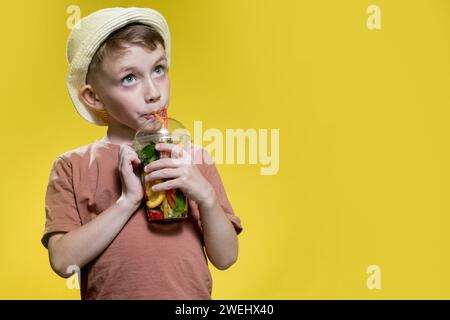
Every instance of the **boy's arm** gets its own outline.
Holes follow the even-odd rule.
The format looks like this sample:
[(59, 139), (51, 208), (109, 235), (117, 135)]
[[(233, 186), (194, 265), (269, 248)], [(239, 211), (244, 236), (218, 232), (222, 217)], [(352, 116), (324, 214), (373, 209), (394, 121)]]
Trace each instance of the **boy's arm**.
[(215, 267), (221, 270), (227, 269), (236, 262), (238, 255), (238, 242), (236, 230), (226, 215), (219, 203), (213, 191), (209, 203), (199, 204), (199, 209), (200, 213), (206, 252), (210, 261), (212, 262)]
[(208, 165), (202, 167), (202, 170), (209, 183), (209, 192), (210, 196), (206, 197), (206, 201), (198, 202), (205, 246), (205, 250), (209, 259), (215, 267), (221, 270), (227, 269), (237, 261), (238, 255), (238, 240), (237, 235), (243, 230), (239, 218), (235, 216), (227, 197), (223, 184), (218, 171), (209, 153), (205, 150), (201, 148), (202, 158)]
[[(88, 222), (64, 234), (58, 233), (52, 235), (48, 243), (49, 257), (52, 268), (57, 274), (63, 277), (69, 277), (68, 266), (78, 266), (80, 269), (103, 252), (121, 230), (142, 202), (143, 194), (142, 181), (134, 171), (140, 161), (136, 152), (130, 145), (122, 144), (120, 147), (118, 168), (122, 189), (121, 195), (113, 205)], [(73, 216), (76, 204), (69, 200), (73, 195), (70, 178), (72, 168), (64, 161), (56, 161), (51, 175), (47, 202), (47, 212), (51, 213), (50, 220), (58, 220), (60, 226), (65, 225), (57, 217), (66, 214), (63, 210), (67, 207)], [(58, 225), (54, 221), (52, 225)]]
[(113, 205), (104, 211), (91, 221), (65, 234), (56, 233), (51, 236), (48, 243), (49, 257), (52, 268), (60, 276), (66, 278), (72, 275), (68, 270), (70, 265), (77, 265), (80, 269), (100, 254), (112, 241), (124, 226), (128, 220), (138, 207), (137, 205), (127, 200), (121, 196)]

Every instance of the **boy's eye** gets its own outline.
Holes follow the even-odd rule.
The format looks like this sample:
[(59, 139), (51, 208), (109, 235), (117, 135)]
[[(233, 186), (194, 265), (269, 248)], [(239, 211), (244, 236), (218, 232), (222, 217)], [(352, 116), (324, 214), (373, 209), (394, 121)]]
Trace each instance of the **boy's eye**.
[[(161, 76), (165, 74), (165, 66), (161, 65), (159, 65), (155, 68), (156, 76)], [(158, 71), (160, 72), (157, 72)]]
[(131, 85), (136, 78), (135, 77), (133, 74), (130, 74), (126, 76), (121, 80), (122, 84), (128, 86), (126, 85)]

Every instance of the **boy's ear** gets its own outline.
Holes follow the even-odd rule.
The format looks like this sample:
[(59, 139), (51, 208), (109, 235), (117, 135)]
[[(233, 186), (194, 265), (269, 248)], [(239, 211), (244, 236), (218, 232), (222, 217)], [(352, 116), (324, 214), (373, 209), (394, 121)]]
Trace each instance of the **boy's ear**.
[(89, 84), (85, 84), (79, 89), (78, 93), (78, 97), (81, 102), (86, 106), (101, 111), (105, 111), (105, 107), (103, 103), (100, 101), (98, 96), (94, 91), (91, 85)]

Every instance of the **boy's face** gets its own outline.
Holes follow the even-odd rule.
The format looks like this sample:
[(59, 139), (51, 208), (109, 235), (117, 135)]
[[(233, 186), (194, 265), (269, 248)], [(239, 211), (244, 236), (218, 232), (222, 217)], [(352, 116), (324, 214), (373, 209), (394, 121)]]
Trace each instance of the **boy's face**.
[(104, 108), (108, 111), (110, 125), (114, 122), (119, 123), (136, 131), (146, 120), (147, 114), (158, 112), (168, 107), (170, 86), (167, 63), (164, 48), (158, 43), (157, 48), (153, 51), (138, 45), (129, 45), (125, 52), (120, 55), (116, 54), (110, 55), (105, 57), (97, 74), (95, 74), (92, 88), (97, 97), (96, 108)]

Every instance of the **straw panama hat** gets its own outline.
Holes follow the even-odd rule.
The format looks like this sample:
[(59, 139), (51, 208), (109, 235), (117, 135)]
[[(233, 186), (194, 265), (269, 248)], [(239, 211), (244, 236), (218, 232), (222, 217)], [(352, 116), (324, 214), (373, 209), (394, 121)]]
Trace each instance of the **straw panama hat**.
[(114, 31), (130, 23), (140, 23), (152, 26), (159, 32), (165, 43), (165, 50), (168, 66), (170, 66), (170, 31), (167, 23), (162, 14), (155, 10), (148, 8), (140, 8), (134, 7), (124, 8), (116, 7), (98, 10), (83, 18), (75, 25), (70, 34), (67, 43), (67, 59), (70, 66), (69, 67), (67, 78), (67, 85), (70, 97), (79, 114), (88, 121), (94, 124), (101, 126), (107, 125), (107, 117), (85, 106), (78, 98), (78, 92), (81, 87), (86, 84), (86, 77), (89, 65), (96, 51), (106, 38)]

